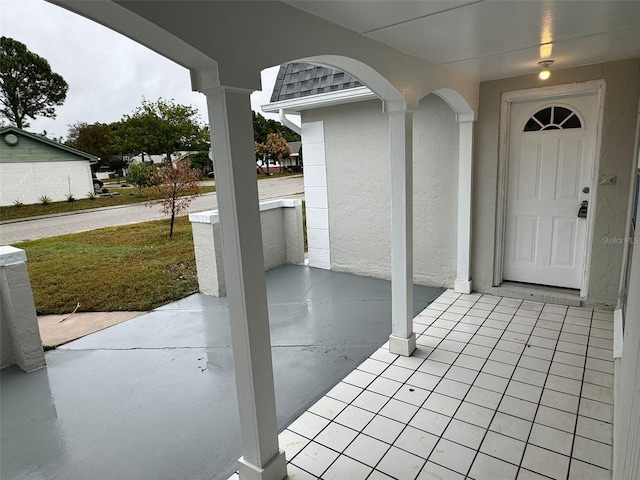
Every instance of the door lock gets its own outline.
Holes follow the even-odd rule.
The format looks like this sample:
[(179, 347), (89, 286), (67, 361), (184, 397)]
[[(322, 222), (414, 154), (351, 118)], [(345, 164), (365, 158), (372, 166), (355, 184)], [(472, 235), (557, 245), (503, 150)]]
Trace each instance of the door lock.
[(588, 201), (587, 200), (583, 200), (579, 209), (578, 214), (578, 218), (587, 218), (588, 205)]

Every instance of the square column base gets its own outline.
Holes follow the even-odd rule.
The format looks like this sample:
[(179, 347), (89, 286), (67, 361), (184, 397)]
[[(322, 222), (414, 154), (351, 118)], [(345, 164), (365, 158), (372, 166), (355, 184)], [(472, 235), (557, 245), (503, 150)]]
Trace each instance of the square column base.
[(240, 480), (284, 480), (287, 476), (287, 463), (284, 450), (280, 450), (278, 454), (271, 460), (267, 464), (263, 469), (248, 462), (242, 457), (238, 460), (239, 474)]
[(458, 280), (456, 279), (454, 283), (454, 291), (458, 293), (469, 294), (471, 293), (472, 289), (472, 281), (470, 280)]
[(405, 356), (410, 356), (416, 348), (416, 336), (414, 331), (409, 338), (404, 338), (395, 336), (392, 334), (389, 338), (389, 352), (395, 354)]

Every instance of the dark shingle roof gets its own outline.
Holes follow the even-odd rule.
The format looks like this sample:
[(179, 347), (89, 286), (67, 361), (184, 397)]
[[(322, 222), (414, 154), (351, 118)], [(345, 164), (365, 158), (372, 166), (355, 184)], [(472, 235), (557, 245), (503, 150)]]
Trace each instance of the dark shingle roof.
[(274, 102), (324, 93), (348, 89), (363, 86), (363, 84), (348, 74), (344, 72), (325, 67), (303, 63), (288, 63), (280, 66), (270, 101)]

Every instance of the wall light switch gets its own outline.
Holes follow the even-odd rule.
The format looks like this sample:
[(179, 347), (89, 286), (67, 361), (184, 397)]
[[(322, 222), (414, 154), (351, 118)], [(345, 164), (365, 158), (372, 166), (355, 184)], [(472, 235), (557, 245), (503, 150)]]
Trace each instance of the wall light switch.
[(612, 185), (616, 184), (617, 178), (617, 176), (613, 175), (601, 175), (600, 177), (599, 184), (602, 185)]

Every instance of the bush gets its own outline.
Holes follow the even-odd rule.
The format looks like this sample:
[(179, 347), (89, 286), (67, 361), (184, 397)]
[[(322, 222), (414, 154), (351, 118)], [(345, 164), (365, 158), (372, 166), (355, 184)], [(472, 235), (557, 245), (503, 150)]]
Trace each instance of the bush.
[(24, 205), (23, 202), (18, 199), (17, 199), (13, 201), (13, 206), (18, 207), (22, 207)]
[(138, 193), (141, 194), (142, 192), (142, 188), (149, 185), (150, 178), (153, 172), (153, 165), (146, 163), (141, 163), (139, 164), (134, 164), (129, 167), (129, 173), (127, 176), (127, 182), (128, 182), (138, 187)]
[(74, 195), (70, 193), (65, 197), (67, 202), (75, 202), (76, 200), (77, 199), (73, 196)]
[(95, 192), (88, 192), (86, 196), (86, 198), (90, 200), (94, 200), (98, 198), (98, 197)]
[(46, 195), (42, 195), (38, 200), (40, 204), (45, 205), (47, 205), (51, 203), (52, 201), (52, 199)]

